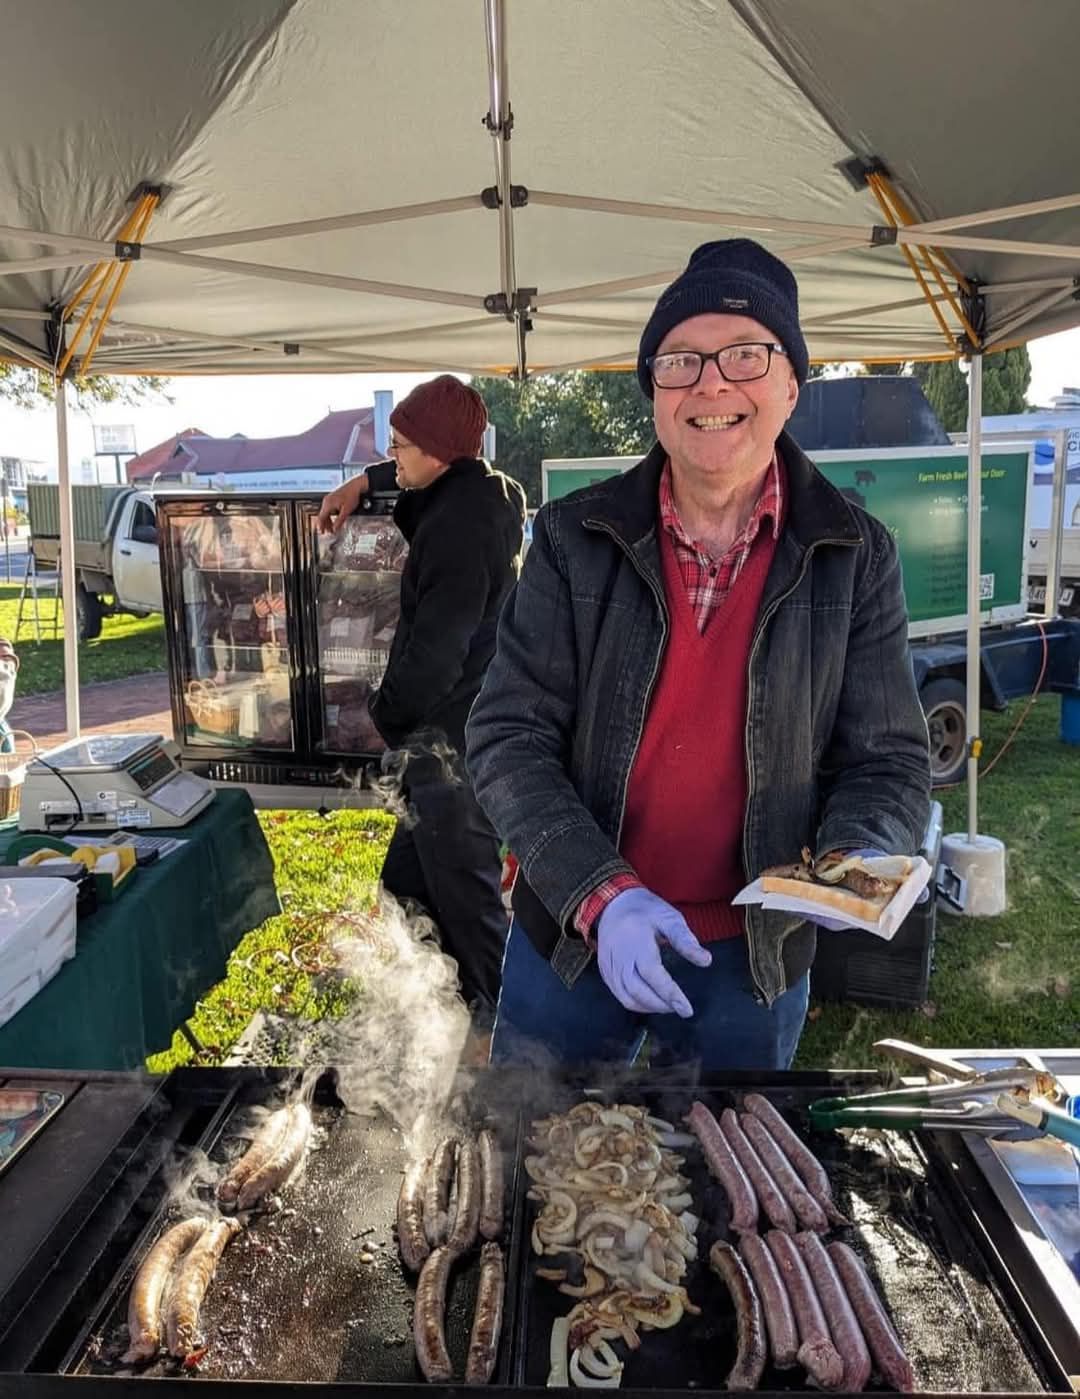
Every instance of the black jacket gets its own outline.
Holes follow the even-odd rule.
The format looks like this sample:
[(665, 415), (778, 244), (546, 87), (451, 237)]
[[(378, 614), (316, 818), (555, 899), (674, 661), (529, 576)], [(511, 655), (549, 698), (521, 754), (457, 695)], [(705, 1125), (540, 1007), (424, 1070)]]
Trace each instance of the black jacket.
[(520, 485), (479, 459), (459, 458), (427, 489), (403, 492), (394, 508), (394, 519), (410, 546), (402, 576), (400, 617), (382, 683), (370, 702), (370, 713), (383, 739), (394, 748), (413, 738), (428, 744), (444, 736), (457, 751), (464, 752), (464, 725), (494, 651), (500, 609), (518, 574), (522, 549), (526, 499)]
[[(592, 955), (572, 924), (581, 899), (613, 875), (631, 870), (618, 850), (628, 786), (669, 631), (657, 532), (658, 483), (666, 455), (658, 445), (635, 469), (542, 507), (522, 578), (501, 620), (498, 650), (468, 724), (468, 767), (478, 801), (521, 864), (513, 905), (532, 941), (569, 985)], [(747, 877), (796, 858), (804, 844), (814, 850), (871, 847), (895, 854), (919, 849), (929, 814), (930, 772), (926, 726), (913, 678), (896, 542), (883, 524), (843, 498), (785, 433), (778, 444), (787, 470), (787, 518), (768, 574), (748, 663), (749, 696), (745, 735), (748, 788), (742, 854)], [(746, 913), (750, 967), (760, 994), (770, 1003), (805, 972), (814, 954), (814, 931), (797, 917), (750, 906)]]

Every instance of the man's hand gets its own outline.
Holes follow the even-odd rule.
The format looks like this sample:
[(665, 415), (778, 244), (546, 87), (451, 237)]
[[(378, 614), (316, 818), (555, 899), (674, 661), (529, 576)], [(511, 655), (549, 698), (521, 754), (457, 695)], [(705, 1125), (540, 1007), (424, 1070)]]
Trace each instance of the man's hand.
[(684, 1018), (692, 1016), (694, 1008), (662, 964), (661, 947), (666, 944), (695, 966), (704, 967), (711, 963), (711, 955), (699, 942), (676, 909), (644, 888), (634, 887), (619, 894), (608, 904), (597, 923), (598, 965), (603, 980), (619, 1002), (628, 1009), (643, 1014), (674, 1013)]
[(325, 496), (320, 506), (317, 522), (319, 532), (325, 534), (336, 534), (341, 528), (345, 520), (357, 509), (360, 499), (368, 490), (369, 484), (366, 473), (362, 472), (343, 483)]

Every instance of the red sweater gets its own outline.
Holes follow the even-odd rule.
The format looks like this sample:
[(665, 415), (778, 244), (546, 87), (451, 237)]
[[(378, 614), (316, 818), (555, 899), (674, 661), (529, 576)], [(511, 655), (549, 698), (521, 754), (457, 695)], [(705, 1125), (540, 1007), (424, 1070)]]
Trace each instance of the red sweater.
[(744, 741), (748, 695), (748, 660), (764, 586), (776, 545), (771, 530), (760, 530), (734, 585), (703, 634), (698, 631), (668, 531), (659, 530), (660, 546), (671, 629), (630, 780), (620, 850), (646, 887), (678, 908), (697, 937), (704, 942), (742, 935), (744, 917), (729, 902), (747, 880), (742, 865), (742, 836), (747, 787)]

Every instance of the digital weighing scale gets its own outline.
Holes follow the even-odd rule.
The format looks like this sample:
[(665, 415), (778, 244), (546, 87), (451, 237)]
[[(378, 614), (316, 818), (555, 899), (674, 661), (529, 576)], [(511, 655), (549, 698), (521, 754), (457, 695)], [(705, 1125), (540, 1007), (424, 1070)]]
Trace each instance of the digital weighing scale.
[(60, 832), (128, 828), (164, 828), (184, 826), (207, 807), (215, 794), (211, 782), (180, 769), (178, 745), (157, 734), (91, 735), (29, 759), (20, 799), (19, 826), (22, 831)]

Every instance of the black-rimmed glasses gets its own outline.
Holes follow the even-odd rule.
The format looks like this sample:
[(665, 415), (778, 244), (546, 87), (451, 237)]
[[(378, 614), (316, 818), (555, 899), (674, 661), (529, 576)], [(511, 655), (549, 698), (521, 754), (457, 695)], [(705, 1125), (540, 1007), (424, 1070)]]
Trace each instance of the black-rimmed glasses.
[(654, 385), (661, 388), (688, 388), (698, 384), (706, 362), (714, 361), (721, 376), (728, 382), (748, 382), (765, 377), (769, 371), (773, 354), (786, 354), (783, 346), (774, 342), (745, 342), (728, 346), (711, 353), (684, 350), (661, 353), (650, 357), (646, 360)]

